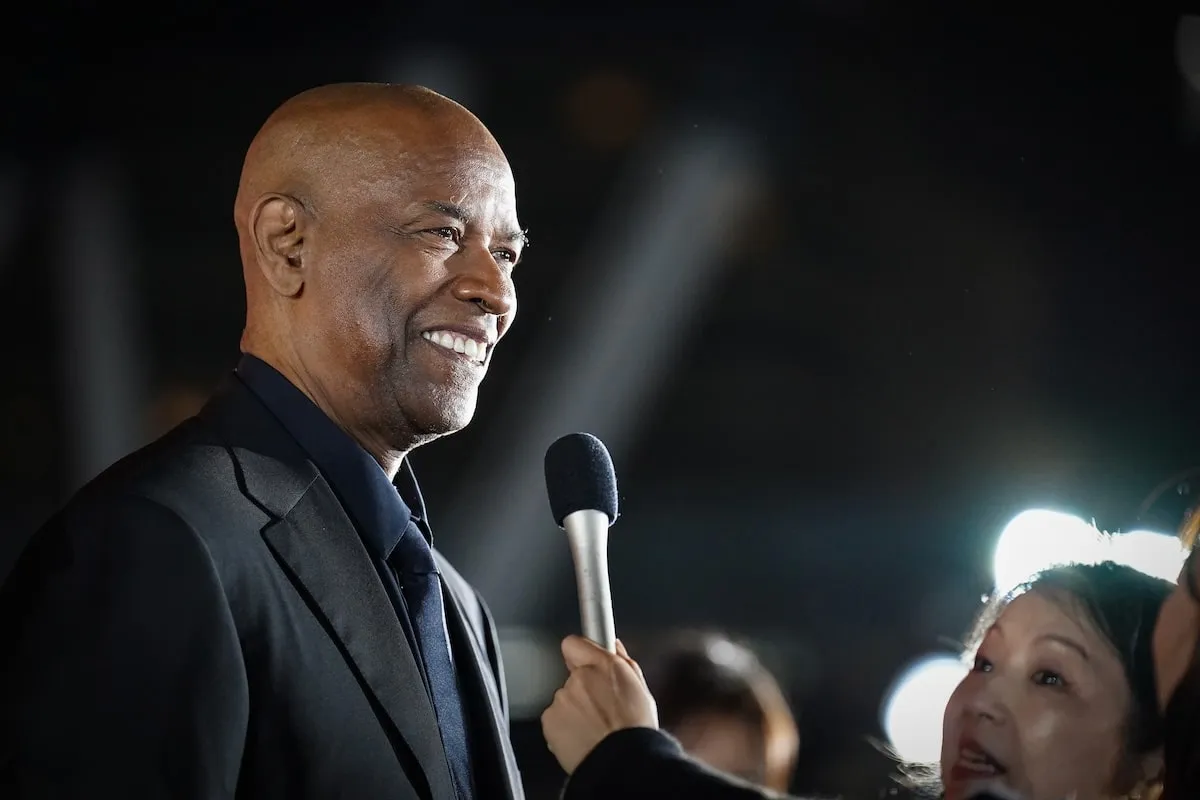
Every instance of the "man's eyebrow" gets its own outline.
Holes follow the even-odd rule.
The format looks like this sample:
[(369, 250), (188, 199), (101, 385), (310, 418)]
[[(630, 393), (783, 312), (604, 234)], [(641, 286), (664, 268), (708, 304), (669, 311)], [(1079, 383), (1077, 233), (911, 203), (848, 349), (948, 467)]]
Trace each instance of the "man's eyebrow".
[(452, 217), (465, 224), (469, 221), (470, 215), (462, 207), (455, 204), (438, 201), (428, 201), (422, 204), (426, 209)]
[[(451, 203), (436, 200), (423, 203), (424, 207), (429, 210), (449, 216), (465, 224), (471, 223), (471, 215), (461, 206)], [(527, 229), (515, 229), (499, 235), (502, 241), (513, 243), (518, 243), (527, 248), (530, 242)]]

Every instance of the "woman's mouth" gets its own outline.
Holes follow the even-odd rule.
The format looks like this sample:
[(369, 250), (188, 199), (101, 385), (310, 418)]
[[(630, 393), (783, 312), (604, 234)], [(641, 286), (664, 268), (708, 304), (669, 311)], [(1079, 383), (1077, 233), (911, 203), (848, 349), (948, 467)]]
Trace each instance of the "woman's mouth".
[(973, 741), (965, 741), (961, 743), (957, 760), (952, 769), (954, 779), (983, 779), (1001, 776), (1007, 773), (1007, 768), (979, 744)]

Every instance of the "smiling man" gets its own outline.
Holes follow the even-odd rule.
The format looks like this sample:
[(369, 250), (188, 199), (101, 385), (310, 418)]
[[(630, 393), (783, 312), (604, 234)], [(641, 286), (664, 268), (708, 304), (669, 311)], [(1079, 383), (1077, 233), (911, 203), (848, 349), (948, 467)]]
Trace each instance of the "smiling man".
[(511, 324), (517, 303), (511, 275), (526, 242), (516, 215), (514, 180), (502, 150), (480, 121), (458, 104), (420, 87), (357, 84), (320, 87), (289, 100), (268, 119), (247, 153), (234, 211), (246, 286), (247, 316), (239, 365), (197, 417), (105, 471), (38, 532), (3, 591), (0, 784), (4, 797), (108, 795), (147, 798), (424, 798), (521, 797), (521, 786), (508, 738), (507, 704), (494, 627), (481, 597), (433, 551), (429, 523), (407, 456), (417, 447), (468, 425), (494, 348)]

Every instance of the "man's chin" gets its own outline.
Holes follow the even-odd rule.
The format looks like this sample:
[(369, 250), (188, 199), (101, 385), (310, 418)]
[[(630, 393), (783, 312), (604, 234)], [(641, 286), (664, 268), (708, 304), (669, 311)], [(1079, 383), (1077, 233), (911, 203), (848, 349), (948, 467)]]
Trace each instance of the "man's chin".
[(432, 439), (456, 433), (467, 427), (473, 419), (476, 406), (474, 393), (469, 397), (451, 397), (443, 398), (444, 402), (439, 403), (425, 410), (414, 427), (419, 435)]

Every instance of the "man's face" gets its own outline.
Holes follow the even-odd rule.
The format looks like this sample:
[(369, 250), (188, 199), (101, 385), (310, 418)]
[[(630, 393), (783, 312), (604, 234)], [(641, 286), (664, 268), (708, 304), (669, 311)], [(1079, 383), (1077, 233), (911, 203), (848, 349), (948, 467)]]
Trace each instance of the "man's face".
[(428, 146), (406, 142), (403, 151), (381, 152), (348, 181), (331, 183), (324, 208), (315, 207), (305, 237), (306, 281), (299, 324), (305, 365), (344, 424), (374, 428), (367, 433), (390, 445), (405, 435), (428, 439), (464, 428), (474, 415), (478, 391), (496, 344), (510, 326), (517, 306), (512, 274), (525, 242), (517, 219), (514, 182), (507, 162), (489, 137), (449, 129), (430, 134)]

